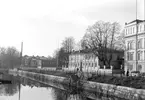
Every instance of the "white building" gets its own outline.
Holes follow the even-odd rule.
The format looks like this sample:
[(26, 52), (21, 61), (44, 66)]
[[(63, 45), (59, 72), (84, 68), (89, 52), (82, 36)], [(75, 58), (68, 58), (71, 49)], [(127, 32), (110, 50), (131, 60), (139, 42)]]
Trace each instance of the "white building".
[(89, 52), (81, 52), (77, 51), (73, 53), (69, 56), (69, 69), (72, 70), (79, 68), (81, 70), (85, 72), (87, 72), (92, 71), (90, 72), (95, 71), (98, 69), (99, 69), (98, 58), (99, 57), (96, 57), (93, 53)]
[(87, 50), (88, 49), (84, 50), (76, 51), (69, 55), (69, 64), (67, 69), (66, 70), (72, 71), (76, 71), (77, 68), (83, 71), (84, 72), (92, 73), (105, 74), (109, 74), (107, 75), (111, 74), (113, 69), (115, 70), (115, 68), (116, 68), (120, 69), (122, 64), (124, 63), (122, 61), (120, 65), (120, 60), (117, 59), (119, 58), (123, 58), (124, 52), (120, 51), (118, 51), (114, 50), (112, 55), (111, 66), (107, 68), (107, 67), (102, 65), (101, 61), (99, 61), (98, 57), (90, 50), (89, 49)]
[(145, 72), (145, 21), (143, 20), (135, 20), (131, 22), (125, 24), (125, 44), (126, 48), (125, 55), (125, 70), (129, 69), (130, 73), (132, 71), (136, 71)]

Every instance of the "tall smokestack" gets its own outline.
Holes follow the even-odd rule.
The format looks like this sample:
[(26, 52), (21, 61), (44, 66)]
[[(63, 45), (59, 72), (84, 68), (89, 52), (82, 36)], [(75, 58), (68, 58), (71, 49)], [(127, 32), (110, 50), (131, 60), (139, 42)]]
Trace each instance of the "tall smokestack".
[(22, 61), (23, 49), (23, 42), (21, 42), (21, 48), (20, 61), (20, 66), (22, 66)]

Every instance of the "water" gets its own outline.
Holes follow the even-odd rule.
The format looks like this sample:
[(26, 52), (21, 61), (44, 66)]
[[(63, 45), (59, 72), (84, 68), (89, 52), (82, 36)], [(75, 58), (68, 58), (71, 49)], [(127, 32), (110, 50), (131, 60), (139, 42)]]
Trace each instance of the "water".
[(83, 90), (79, 90), (75, 88), (64, 86), (60, 84), (56, 84), (52, 83), (49, 85), (51, 86), (43, 84), (26, 78), (24, 78), (17, 76), (4, 75), (0, 75), (0, 79), (8, 80), (12, 80), (12, 84), (0, 84), (0, 100), (123, 100), (125, 99), (121, 99), (114, 97), (105, 96), (101, 94), (87, 91)]

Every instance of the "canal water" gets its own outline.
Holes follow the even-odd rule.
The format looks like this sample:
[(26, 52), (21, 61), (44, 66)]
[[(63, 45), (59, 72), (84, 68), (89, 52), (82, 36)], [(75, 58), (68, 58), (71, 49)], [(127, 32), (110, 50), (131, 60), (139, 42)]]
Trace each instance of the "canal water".
[(125, 100), (116, 97), (112, 97), (106, 96), (102, 94), (96, 93), (90, 91), (86, 91), (82, 89), (77, 89), (74, 87), (69, 87), (58, 84), (59, 85), (54, 84), (46, 85), (42, 83), (26, 78), (18, 76), (6, 75), (0, 75), (0, 80), (9, 80), (13, 83), (7, 84), (9, 83), (1, 83), (0, 86), (0, 100)]

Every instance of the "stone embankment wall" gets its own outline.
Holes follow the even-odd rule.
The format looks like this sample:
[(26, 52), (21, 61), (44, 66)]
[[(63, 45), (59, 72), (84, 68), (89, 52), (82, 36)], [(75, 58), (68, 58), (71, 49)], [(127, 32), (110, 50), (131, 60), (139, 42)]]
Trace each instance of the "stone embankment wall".
[[(107, 95), (114, 96), (121, 98), (133, 100), (145, 100), (145, 90), (141, 89), (136, 89), (128, 87), (118, 86), (109, 84), (101, 83), (93, 82), (89, 81), (85, 81), (87, 82), (83, 82), (83, 88), (86, 90), (102, 93)], [(46, 83), (50, 81), (60, 83), (67, 84), (69, 83), (69, 79), (68, 79), (64, 77), (55, 76), (51, 75), (41, 74), (31, 72), (23, 71), (10, 70), (9, 73), (12, 74), (17, 74), (23, 77), (27, 77), (33, 79)]]

